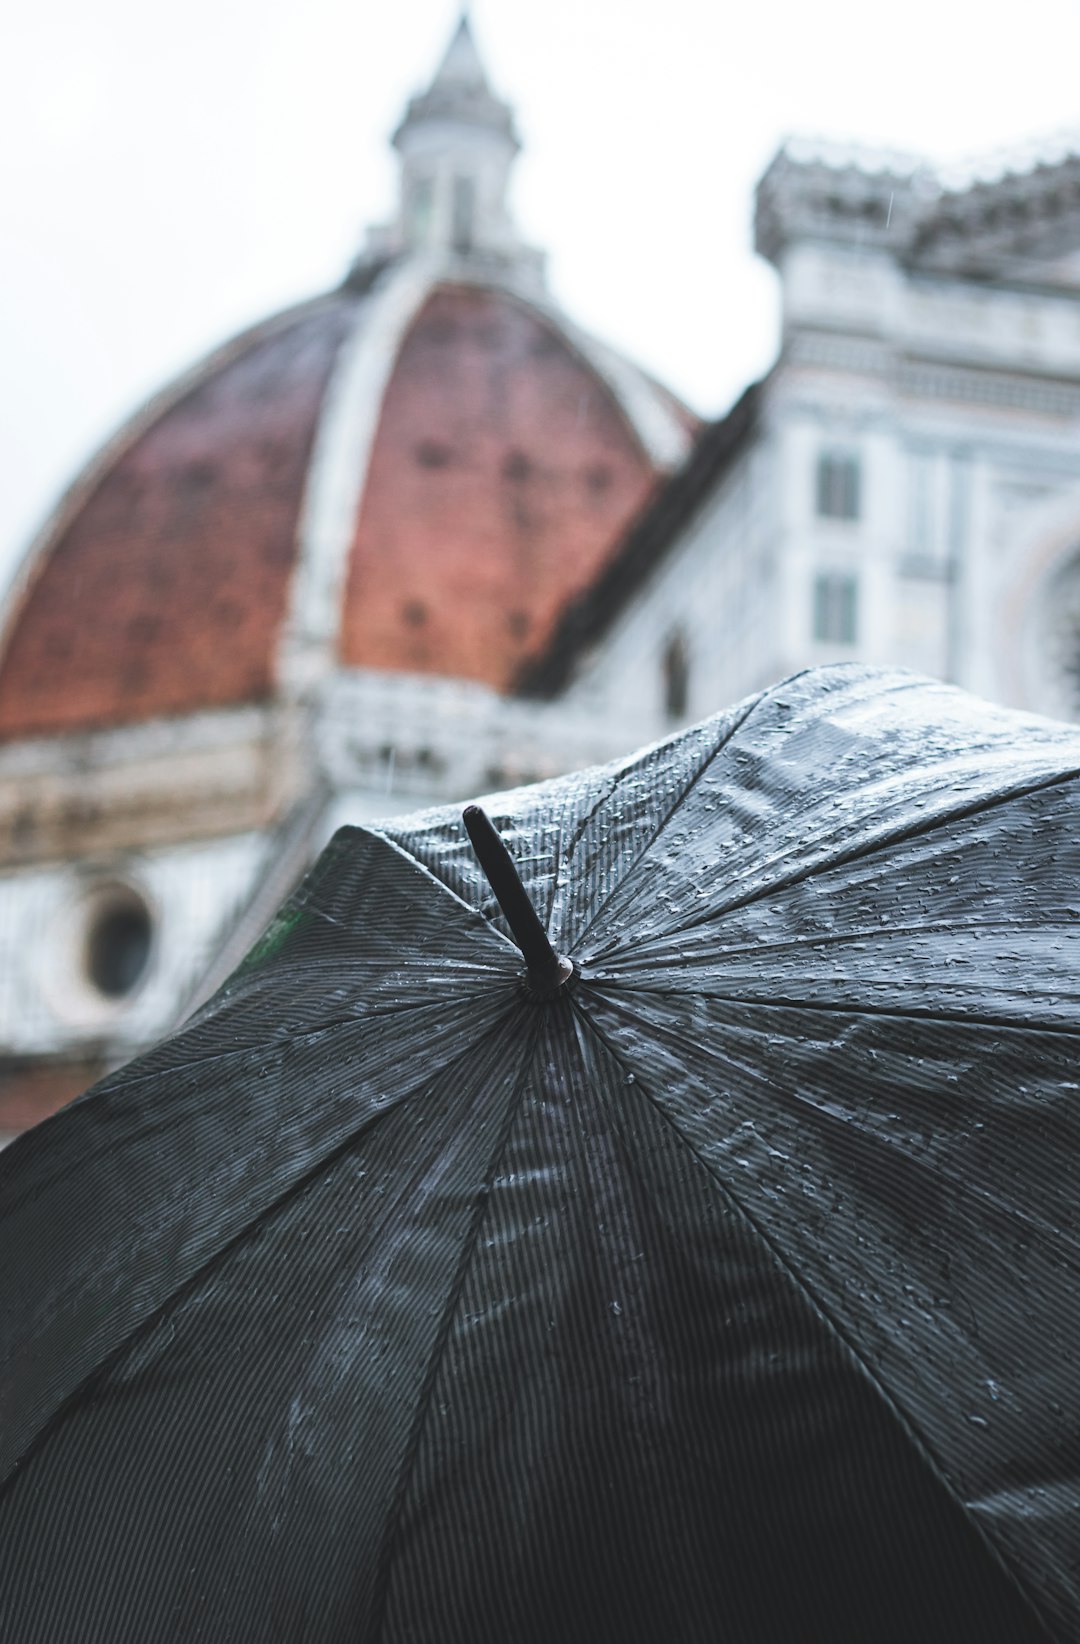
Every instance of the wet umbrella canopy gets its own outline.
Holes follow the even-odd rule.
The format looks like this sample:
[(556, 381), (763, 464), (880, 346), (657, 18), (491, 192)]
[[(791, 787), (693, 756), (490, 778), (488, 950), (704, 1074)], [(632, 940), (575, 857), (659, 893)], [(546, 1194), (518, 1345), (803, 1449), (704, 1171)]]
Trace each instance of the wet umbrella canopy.
[(845, 669), (803, 676), (630, 761), (497, 799), (488, 806), (571, 980), (534, 992), (456, 811), (338, 835), (241, 970), (181, 1033), (12, 1146), (0, 1161), (3, 1212), (0, 1629), (4, 1641), (313, 1640), (430, 1644), (635, 1640), (1075, 1640), (1080, 1634), (1080, 1172), (1077, 1040), (1080, 903), (1080, 731), (999, 711), (914, 677)]

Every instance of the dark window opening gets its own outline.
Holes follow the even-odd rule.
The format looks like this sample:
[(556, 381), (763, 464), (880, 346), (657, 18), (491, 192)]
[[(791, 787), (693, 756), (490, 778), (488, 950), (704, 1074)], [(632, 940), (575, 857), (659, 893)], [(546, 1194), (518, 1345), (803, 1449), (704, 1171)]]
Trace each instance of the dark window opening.
[(467, 254), (474, 246), (475, 184), (473, 178), (457, 176), (453, 180), (451, 237), (453, 249)]
[(816, 641), (833, 644), (854, 644), (856, 637), (857, 613), (857, 581), (855, 576), (847, 573), (824, 573), (815, 578), (813, 594), (813, 636)]
[(209, 459), (196, 459), (186, 465), (180, 472), (178, 489), (185, 492), (198, 494), (208, 489), (214, 484), (216, 477), (215, 465)]
[(86, 937), (85, 972), (92, 985), (107, 999), (120, 999), (131, 993), (142, 977), (149, 959), (152, 935), (152, 926), (149, 910), (136, 893), (119, 889), (105, 897), (91, 916)]
[(816, 512), (821, 517), (840, 519), (857, 519), (860, 511), (860, 469), (857, 457), (845, 453), (825, 452), (818, 458), (816, 494)]
[(532, 465), (527, 454), (520, 450), (516, 449), (507, 452), (502, 463), (502, 474), (505, 479), (516, 482), (522, 482), (529, 478), (532, 471)]
[(436, 440), (426, 439), (420, 441), (415, 449), (415, 459), (420, 466), (431, 469), (439, 469), (447, 466), (453, 461), (453, 453), (450, 447)]
[(430, 237), (433, 209), (433, 184), (430, 178), (417, 178), (413, 184), (408, 203), (409, 235), (413, 244), (425, 245)]
[(455, 341), (459, 332), (458, 324), (452, 318), (443, 317), (421, 322), (413, 334), (415, 338), (425, 343), (445, 345)]
[(684, 718), (688, 712), (689, 692), (689, 658), (684, 638), (681, 633), (670, 637), (663, 654), (662, 671), (665, 713), (671, 718)]
[(32, 843), (36, 829), (36, 817), (34, 812), (31, 808), (25, 807), (18, 811), (13, 819), (11, 827), (11, 835), (12, 843), (16, 849), (24, 849)]
[(150, 677), (148, 668), (144, 662), (135, 659), (131, 659), (123, 664), (120, 671), (120, 683), (124, 692), (134, 696), (145, 688)]
[(535, 357), (541, 358), (555, 355), (561, 352), (562, 346), (558, 337), (547, 331), (542, 331), (534, 338), (529, 347), (529, 353)]
[(154, 642), (159, 636), (163, 626), (161, 617), (153, 614), (141, 614), (134, 617), (128, 622), (126, 631), (129, 638), (136, 644), (148, 644)]

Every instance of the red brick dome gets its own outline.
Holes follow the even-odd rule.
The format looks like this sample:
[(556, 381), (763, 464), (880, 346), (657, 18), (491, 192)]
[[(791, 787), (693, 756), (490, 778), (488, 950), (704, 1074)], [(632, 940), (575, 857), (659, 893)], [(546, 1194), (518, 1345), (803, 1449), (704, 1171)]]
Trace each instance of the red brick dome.
[(80, 478), (32, 553), (21, 586), (16, 585), (0, 667), (0, 734), (11, 737), (89, 728), (264, 698), (272, 692), (274, 639), (283, 619), (296, 544), (297, 522), (318, 414), (335, 356), (347, 329), (350, 304), (338, 300), (315, 305), (243, 337), (149, 407)]
[(365, 290), (354, 284), (259, 326), (223, 349), (152, 403), (78, 481), (35, 548), (10, 601), (0, 666), (0, 735), (7, 739), (83, 730), (266, 700), (281, 688), (289, 654), (313, 648), (325, 666), (411, 671), (478, 680), (504, 690), (549, 636), (560, 610), (600, 573), (629, 521), (685, 447), (694, 419), (643, 375), (575, 331), (546, 302), (494, 283), (425, 277), (409, 262), (391, 267)]
[(369, 248), (342, 289), (250, 330), (165, 391), (112, 442), (73, 488), (33, 549), (8, 605), (0, 645), (0, 739), (74, 732), (269, 700), (309, 685), (335, 668), (404, 671), (476, 680), (504, 691), (550, 637), (561, 609), (597, 577), (660, 475), (686, 455), (695, 420), (654, 382), (574, 328), (544, 296), (541, 255), (521, 242), (506, 203), (507, 180), (519, 145), (511, 109), (491, 89), (464, 14), (427, 91), (411, 100), (393, 138), (402, 165), (396, 220), (369, 232)]

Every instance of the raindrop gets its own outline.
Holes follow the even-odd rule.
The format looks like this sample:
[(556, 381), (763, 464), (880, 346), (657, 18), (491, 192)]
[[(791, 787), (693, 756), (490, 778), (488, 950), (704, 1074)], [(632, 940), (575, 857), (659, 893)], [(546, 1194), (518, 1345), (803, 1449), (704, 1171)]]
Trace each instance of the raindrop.
[(615, 1316), (620, 1316), (622, 1312), (621, 1304), (616, 1300), (612, 1300), (610, 1304), (610, 1309)]
[(988, 1428), (989, 1424), (985, 1417), (977, 1414), (969, 1414), (968, 1419), (970, 1423), (984, 1429)]

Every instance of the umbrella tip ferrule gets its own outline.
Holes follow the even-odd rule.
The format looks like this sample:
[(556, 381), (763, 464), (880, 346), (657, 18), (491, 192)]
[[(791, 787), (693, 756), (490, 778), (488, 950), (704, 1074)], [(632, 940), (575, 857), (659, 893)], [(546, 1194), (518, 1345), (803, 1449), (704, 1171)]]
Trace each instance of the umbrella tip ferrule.
[(475, 854), (526, 962), (526, 986), (539, 999), (553, 998), (574, 976), (574, 966), (571, 960), (555, 952), (517, 871), (509, 851), (489, 818), (480, 806), (470, 804), (463, 812), (463, 821)]

